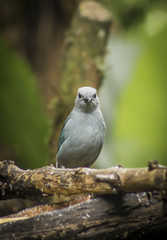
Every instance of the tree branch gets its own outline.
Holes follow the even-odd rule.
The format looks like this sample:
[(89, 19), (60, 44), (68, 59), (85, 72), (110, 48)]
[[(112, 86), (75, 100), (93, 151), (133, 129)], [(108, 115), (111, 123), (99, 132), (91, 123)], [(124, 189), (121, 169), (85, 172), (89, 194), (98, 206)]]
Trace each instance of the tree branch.
[(167, 177), (167, 168), (157, 166), (152, 169), (151, 168), (146, 168), (128, 169), (120, 167), (114, 167), (107, 169), (93, 169), (87, 168), (65, 169), (59, 169), (52, 166), (48, 166), (33, 170), (22, 170), (15, 165), (13, 161), (2, 161), (0, 164), (0, 190), (1, 192), (0, 199), (19, 198), (28, 198), (32, 200), (39, 200), (56, 194), (57, 195), (71, 196), (73, 194), (93, 194), (97, 195), (114, 194), (121, 191), (128, 193), (133, 192), (156, 191), (163, 188), (163, 195), (166, 195), (165, 188)]
[[(70, 196), (74, 194), (95, 194), (88, 196), (81, 196), (72, 200), (61, 203), (47, 204), (38, 206), (0, 219), (0, 239), (10, 239), (14, 237), (16, 239), (76, 239), (103, 239), (104, 235), (106, 239), (140, 239), (143, 237), (150, 237), (153, 231), (155, 239), (163, 233), (162, 239), (166, 239), (167, 235), (166, 192), (167, 168), (160, 166), (155, 161), (149, 163), (149, 168), (133, 169), (128, 169), (120, 167), (114, 167), (107, 169), (91, 169), (87, 168), (67, 169), (58, 169), (52, 166), (48, 166), (43, 168), (32, 170), (23, 170), (17, 167), (13, 161), (2, 161), (0, 164), (0, 189), (1, 193), (0, 198), (5, 199), (17, 197), (24, 198), (28, 198), (32, 200), (41, 200), (49, 196), (58, 195)], [(149, 194), (148, 191), (158, 191)]]
[(74, 205), (74, 206), (48, 212), (48, 213), (38, 215), (34, 217), (20, 220), (18, 221), (12, 221), (0, 224), (0, 239), (45, 239), (90, 239), (112, 239), (125, 239), (129, 240), (136, 239), (158, 239), (159, 235), (161, 240), (166, 239), (167, 235), (167, 216), (163, 214), (163, 202), (156, 200), (153, 196), (149, 200), (146, 193), (132, 194), (119, 195), (113, 195), (91, 199)]

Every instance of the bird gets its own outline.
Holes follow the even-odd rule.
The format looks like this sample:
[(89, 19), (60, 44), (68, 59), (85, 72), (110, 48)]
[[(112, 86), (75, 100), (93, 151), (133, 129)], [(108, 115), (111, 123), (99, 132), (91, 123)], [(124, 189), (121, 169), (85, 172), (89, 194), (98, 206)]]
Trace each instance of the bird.
[(68, 168), (89, 167), (93, 164), (99, 155), (101, 151), (103, 145), (106, 127), (100, 107), (100, 103), (99, 99), (97, 95), (97, 91), (95, 88), (88, 86), (83, 87), (79, 88), (76, 97), (74, 106), (71, 112), (65, 121), (61, 131), (59, 140), (58, 145), (56, 167), (61, 168)]

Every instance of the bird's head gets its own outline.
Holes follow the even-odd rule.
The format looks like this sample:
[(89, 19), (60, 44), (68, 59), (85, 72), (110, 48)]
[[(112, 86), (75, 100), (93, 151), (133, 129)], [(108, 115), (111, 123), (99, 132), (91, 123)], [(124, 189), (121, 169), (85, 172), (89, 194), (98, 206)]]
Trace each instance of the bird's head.
[(77, 109), (86, 112), (91, 112), (95, 110), (99, 105), (99, 98), (98, 98), (96, 89), (91, 87), (82, 87), (78, 89), (78, 92), (75, 101), (75, 109)]

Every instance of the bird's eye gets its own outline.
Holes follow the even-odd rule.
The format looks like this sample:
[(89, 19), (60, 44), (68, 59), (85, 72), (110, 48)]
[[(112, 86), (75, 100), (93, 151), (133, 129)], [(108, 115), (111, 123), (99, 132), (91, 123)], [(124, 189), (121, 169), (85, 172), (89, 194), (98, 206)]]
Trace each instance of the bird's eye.
[(95, 98), (96, 98), (96, 93), (92, 96)]
[(81, 94), (79, 92), (78, 97), (81, 98)]

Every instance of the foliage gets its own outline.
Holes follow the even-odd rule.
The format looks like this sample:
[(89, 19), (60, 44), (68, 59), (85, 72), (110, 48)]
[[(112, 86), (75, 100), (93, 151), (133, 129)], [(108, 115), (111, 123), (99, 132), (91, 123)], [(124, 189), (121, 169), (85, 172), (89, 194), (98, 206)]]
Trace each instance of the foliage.
[(150, 159), (156, 159), (163, 164), (167, 164), (167, 149), (166, 147), (167, 135), (166, 131), (167, 127), (167, 113), (166, 108), (167, 102), (167, 98), (166, 94), (167, 90), (167, 84), (166, 80), (167, 72), (166, 61), (167, 63), (167, 49), (166, 45), (167, 41), (167, 23), (166, 27), (160, 31), (157, 31), (155, 36), (148, 38), (144, 43), (143, 50), (140, 55), (132, 75), (125, 88), (121, 96), (117, 106), (118, 110), (117, 120), (115, 121), (114, 136), (115, 142), (116, 158), (119, 163), (125, 166), (145, 166)]
[(41, 166), (45, 163), (47, 155), (47, 145), (46, 140), (48, 128), (48, 124), (46, 116), (44, 114), (41, 104), (41, 98), (37, 86), (35, 78), (32, 73), (27, 63), (13, 52), (5, 44), (1, 37), (0, 39), (0, 111), (1, 115), (0, 120), (0, 141), (2, 148), (5, 146), (11, 151), (12, 150), (14, 156), (14, 160), (17, 160), (21, 166), (26, 168), (29, 167), (33, 168)]

